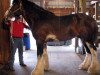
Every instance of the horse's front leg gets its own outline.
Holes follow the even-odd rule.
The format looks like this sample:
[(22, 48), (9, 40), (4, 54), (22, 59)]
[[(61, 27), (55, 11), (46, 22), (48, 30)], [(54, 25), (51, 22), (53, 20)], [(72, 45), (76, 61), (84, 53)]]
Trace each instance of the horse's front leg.
[(44, 62), (44, 69), (46, 72), (49, 68), (49, 63), (47, 51), (47, 46), (48, 45), (44, 44), (43, 54)]
[(84, 61), (79, 65), (79, 69), (82, 69), (87, 70), (89, 67), (91, 63), (91, 53), (88, 47), (84, 41), (83, 44), (86, 49), (86, 55)]
[(33, 70), (31, 75), (44, 75), (44, 60), (43, 53), (44, 51), (43, 50), (44, 48), (43, 43), (39, 42), (35, 42), (37, 43), (37, 63), (35, 69)]

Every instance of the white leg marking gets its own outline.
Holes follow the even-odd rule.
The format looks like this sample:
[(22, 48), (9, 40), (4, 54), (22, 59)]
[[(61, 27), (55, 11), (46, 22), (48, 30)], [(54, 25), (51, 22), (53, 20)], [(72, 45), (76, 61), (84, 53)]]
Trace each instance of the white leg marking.
[(47, 51), (47, 48), (44, 48), (43, 52), (44, 50), (43, 54), (44, 62), (44, 70), (48, 70), (49, 68), (49, 63)]
[(94, 49), (89, 46), (89, 43), (87, 43), (88, 46), (90, 50), (92, 57), (92, 61), (90, 67), (89, 67), (87, 72), (90, 73), (97, 73), (99, 69), (99, 63), (97, 59), (97, 53)]
[(90, 67), (88, 69), (88, 73), (96, 73), (99, 69), (99, 63), (97, 59), (97, 52), (93, 50), (93, 48), (90, 50), (94, 52), (92, 53), (91, 51), (92, 55), (92, 61)]
[(37, 63), (35, 70), (32, 71), (31, 75), (44, 75), (44, 65), (43, 61), (44, 61), (42, 56), (40, 57), (39, 55)]
[(91, 54), (87, 53), (86, 54), (84, 61), (79, 65), (79, 69), (83, 69), (87, 70), (89, 67), (91, 63)]

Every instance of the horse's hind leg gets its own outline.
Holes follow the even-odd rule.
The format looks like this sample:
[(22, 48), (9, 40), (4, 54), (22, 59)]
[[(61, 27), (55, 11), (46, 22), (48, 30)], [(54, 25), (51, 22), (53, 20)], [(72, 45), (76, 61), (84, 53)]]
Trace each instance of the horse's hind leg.
[(86, 54), (84, 61), (79, 65), (79, 69), (82, 69), (87, 70), (89, 67), (91, 63), (91, 53), (85, 42), (83, 42), (84, 48), (85, 46)]
[(88, 69), (88, 73), (96, 73), (99, 69), (99, 64), (97, 58), (97, 51), (96, 46), (92, 43), (90, 43), (86, 42), (87, 45), (90, 50), (92, 57), (91, 61), (92, 60), (90, 67)]

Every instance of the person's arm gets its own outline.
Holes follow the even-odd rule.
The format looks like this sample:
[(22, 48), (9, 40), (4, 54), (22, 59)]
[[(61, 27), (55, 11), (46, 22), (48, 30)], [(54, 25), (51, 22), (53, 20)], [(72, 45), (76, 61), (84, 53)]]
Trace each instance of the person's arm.
[(10, 21), (10, 33), (12, 37), (13, 29), (13, 21)]
[(5, 19), (5, 24), (10, 27), (11, 25), (11, 21), (12, 23), (11, 18), (12, 17), (8, 18), (8, 20)]
[(25, 28), (30, 30), (30, 27), (23, 23)]
[(7, 20), (4, 18), (1, 23), (2, 25), (1, 24), (2, 29), (7, 30), (9, 30), (10, 26), (10, 20)]
[(12, 36), (13, 28), (13, 21), (9, 20), (10, 21), (6, 22), (6, 25), (9, 27), (11, 36)]
[(4, 23), (6, 24), (6, 25), (10, 27), (11, 25), (11, 21), (10, 20)]

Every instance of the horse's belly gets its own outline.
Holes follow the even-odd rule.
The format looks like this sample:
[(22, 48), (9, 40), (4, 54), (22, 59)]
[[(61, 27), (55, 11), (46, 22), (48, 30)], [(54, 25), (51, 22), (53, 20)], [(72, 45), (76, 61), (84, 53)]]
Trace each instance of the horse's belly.
[(64, 34), (60, 33), (58, 34), (48, 34), (46, 38), (46, 40), (50, 40), (53, 39), (51, 40), (63, 41), (69, 40), (73, 38), (75, 36), (70, 34)]
[(58, 37), (59, 40), (64, 41), (69, 40), (75, 37), (74, 35), (69, 34), (61, 35), (61, 33)]

